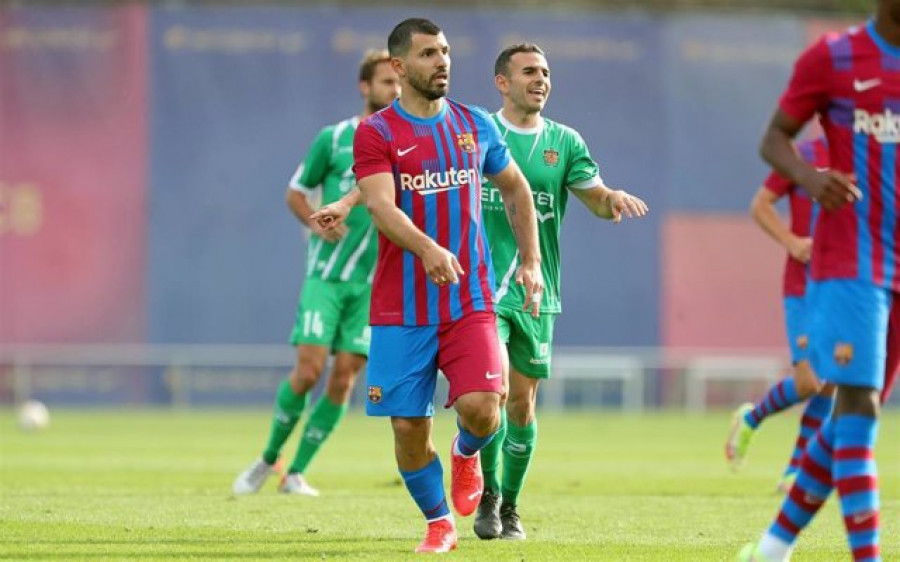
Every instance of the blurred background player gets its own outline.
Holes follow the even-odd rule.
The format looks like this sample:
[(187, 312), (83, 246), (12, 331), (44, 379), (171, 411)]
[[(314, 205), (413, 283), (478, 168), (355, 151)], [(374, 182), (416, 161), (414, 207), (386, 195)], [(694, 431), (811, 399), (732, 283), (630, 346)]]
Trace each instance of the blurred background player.
[(256, 493), (272, 473), (282, 448), (298, 421), (309, 400), (309, 394), (318, 382), (331, 352), (335, 356), (325, 390), (315, 405), (306, 423), (296, 455), (279, 485), (280, 492), (317, 496), (319, 492), (310, 486), (303, 476), (309, 464), (345, 413), (356, 377), (365, 364), (370, 340), (368, 321), (370, 290), (377, 250), (375, 229), (367, 212), (361, 208), (352, 211), (343, 225), (325, 231), (310, 217), (314, 209), (310, 200), (318, 195), (324, 204), (337, 200), (355, 186), (353, 171), (353, 140), (359, 121), (390, 104), (399, 94), (399, 79), (392, 67), (387, 51), (374, 51), (366, 54), (359, 67), (359, 90), (365, 102), (361, 114), (321, 129), (289, 184), (286, 197), (289, 208), (310, 231), (307, 273), (299, 301), (291, 342), (298, 349), (294, 369), (278, 389), (268, 442), (260, 458), (237, 477), (233, 484), (234, 494)]
[(537, 315), (542, 289), (536, 221), (530, 190), (487, 112), (445, 99), (449, 87), (450, 51), (442, 30), (426, 19), (407, 19), (396, 26), (387, 41), (393, 65), (401, 80), (402, 96), (387, 109), (362, 122), (354, 142), (354, 168), (361, 193), (379, 231), (379, 250), (371, 308), (372, 344), (368, 376), (368, 415), (391, 416), (396, 458), (403, 481), (428, 522), (426, 535), (416, 552), (445, 552), (457, 548), (456, 528), (445, 498), (441, 465), (431, 440), (434, 391), (438, 368), (446, 375), (450, 386), (447, 406), (455, 406), (459, 431), (451, 447), (451, 499), (460, 515), (472, 514), (480, 500), (483, 484), (478, 452), (492, 440), (499, 424), (499, 405), (502, 388), (501, 363), (492, 303), (493, 285), (492, 268), (481, 217), (480, 192), (482, 175), (490, 176), (506, 196), (508, 212), (523, 259), (516, 278), (524, 284), (530, 309)]
[[(836, 488), (850, 549), (854, 560), (880, 561), (880, 498), (874, 450), (878, 433), (879, 393), (885, 384), (885, 374), (894, 375), (888, 364), (888, 350), (900, 337), (891, 324), (892, 309), (900, 305), (900, 240), (897, 205), (897, 145), (900, 139), (895, 99), (900, 86), (900, 0), (879, 0), (874, 20), (840, 34), (822, 38), (798, 57), (791, 80), (764, 135), (761, 151), (765, 159), (787, 179), (802, 186), (821, 207), (814, 235), (811, 275), (815, 283), (809, 294), (814, 315), (809, 337), (811, 363), (821, 378), (837, 386), (834, 411), (808, 446), (795, 481), (773, 523), (758, 543), (747, 545), (739, 555), (742, 560), (787, 560), (798, 536)], [(829, 144), (830, 170), (821, 172), (797, 156), (790, 141), (815, 114), (821, 121)]]
[[(492, 116), (517, 163), (531, 186), (536, 207), (545, 291), (537, 318), (525, 311), (529, 296), (512, 280), (520, 261), (501, 191), (490, 181), (481, 186), (485, 225), (498, 283), (495, 299), (498, 331), (503, 353), (508, 353), (508, 399), (501, 413), (501, 426), (494, 440), (481, 451), (485, 488), (474, 524), (476, 534), (483, 539), (522, 539), (526, 537), (516, 506), (537, 441), (536, 399), (539, 382), (550, 376), (554, 320), (560, 312), (560, 230), (570, 191), (596, 216), (618, 222), (624, 216), (644, 216), (648, 209), (643, 201), (624, 192), (606, 187), (583, 139), (575, 130), (540, 116), (551, 91), (550, 71), (543, 52), (537, 45), (525, 43), (511, 46), (501, 52), (495, 61), (495, 84), (502, 97), (504, 107)], [(501, 448), (502, 452), (502, 483), (500, 471)]]
[[(808, 266), (812, 249), (812, 231), (817, 211), (807, 193), (795, 184), (773, 171), (756, 193), (751, 204), (751, 215), (761, 228), (788, 251), (783, 277), (784, 316), (787, 336), (794, 370), (791, 376), (773, 385), (756, 404), (748, 403), (741, 405), (735, 412), (725, 449), (726, 457), (736, 471), (743, 465), (754, 432), (766, 418), (809, 399), (803, 414), (795, 446), (778, 488), (783, 494), (789, 490), (809, 438), (820, 428), (825, 418), (830, 414), (833, 403), (833, 385), (823, 385), (812, 370), (807, 352), (809, 311), (805, 299), (808, 277)], [(824, 136), (798, 143), (797, 151), (811, 165), (820, 170), (828, 168), (828, 148)], [(790, 226), (784, 224), (775, 205), (784, 195), (789, 199)]]

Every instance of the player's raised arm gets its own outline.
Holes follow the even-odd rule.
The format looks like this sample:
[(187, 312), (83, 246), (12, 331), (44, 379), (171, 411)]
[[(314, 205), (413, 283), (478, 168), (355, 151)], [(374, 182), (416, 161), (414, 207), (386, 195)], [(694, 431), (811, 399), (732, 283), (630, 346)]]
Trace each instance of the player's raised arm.
[(439, 245), (414, 225), (407, 215), (396, 206), (393, 175), (389, 173), (378, 173), (359, 180), (358, 185), (377, 229), (395, 244), (416, 254), (422, 261), (426, 273), (435, 284), (458, 283), (460, 275), (465, 273), (454, 254)]
[(775, 207), (775, 203), (781, 198), (780, 194), (776, 193), (762, 185), (756, 193), (751, 203), (750, 213), (755, 222), (774, 240), (786, 249), (793, 258), (803, 263), (809, 263), (812, 247), (812, 239), (808, 237), (800, 237), (794, 234), (783, 221)]
[(533, 316), (538, 317), (543, 286), (543, 280), (540, 267), (541, 259), (539, 246), (536, 214), (530, 186), (515, 161), (510, 160), (508, 165), (500, 172), (488, 177), (501, 192), (510, 226), (515, 237), (521, 258), (521, 265), (516, 274), (516, 282), (524, 285), (526, 294), (525, 305), (526, 309), (530, 308)]

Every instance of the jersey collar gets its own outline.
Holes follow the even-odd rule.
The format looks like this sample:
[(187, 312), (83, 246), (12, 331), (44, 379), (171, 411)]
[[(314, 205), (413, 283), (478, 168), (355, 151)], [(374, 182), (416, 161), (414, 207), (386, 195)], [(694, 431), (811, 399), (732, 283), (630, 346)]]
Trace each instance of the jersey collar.
[(505, 128), (518, 134), (527, 135), (539, 135), (543, 131), (545, 122), (542, 116), (538, 115), (538, 122), (536, 126), (529, 128), (520, 127), (513, 124), (504, 116), (501, 109), (496, 112), (498, 119)]
[(868, 21), (865, 27), (866, 31), (882, 52), (887, 55), (900, 58), (900, 47), (888, 43), (883, 37), (879, 35), (875, 28), (875, 24), (874, 19)]

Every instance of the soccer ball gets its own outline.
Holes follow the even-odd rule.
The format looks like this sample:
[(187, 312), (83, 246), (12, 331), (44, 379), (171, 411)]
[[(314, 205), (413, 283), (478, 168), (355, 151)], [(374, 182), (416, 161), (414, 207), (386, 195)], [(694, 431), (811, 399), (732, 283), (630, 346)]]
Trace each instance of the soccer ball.
[(18, 409), (18, 423), (20, 428), (27, 431), (32, 431), (46, 428), (49, 424), (49, 412), (46, 406), (42, 402), (35, 400), (27, 400), (20, 405)]

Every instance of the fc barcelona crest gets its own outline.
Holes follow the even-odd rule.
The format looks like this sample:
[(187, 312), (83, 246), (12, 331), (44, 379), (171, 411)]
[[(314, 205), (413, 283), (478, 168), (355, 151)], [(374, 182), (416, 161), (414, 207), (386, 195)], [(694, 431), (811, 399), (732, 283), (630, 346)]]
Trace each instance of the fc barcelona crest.
[(475, 150), (475, 143), (474, 138), (472, 133), (458, 133), (457, 136), (458, 145), (461, 149), (463, 151), (467, 153), (473, 153)]
[(551, 149), (547, 149), (543, 151), (543, 158), (546, 165), (554, 167), (558, 165), (559, 161), (559, 154), (557, 150)]
[(853, 346), (848, 343), (839, 343), (835, 346), (834, 353), (834, 358), (836, 363), (841, 366), (846, 366), (852, 361), (853, 355)]
[(382, 398), (382, 387), (378, 386), (370, 385), (368, 388), (368, 400), (373, 404), (377, 404), (381, 402)]
[(796, 338), (796, 344), (798, 348), (802, 349), (806, 349), (808, 346), (808, 336), (804, 335), (801, 335)]

